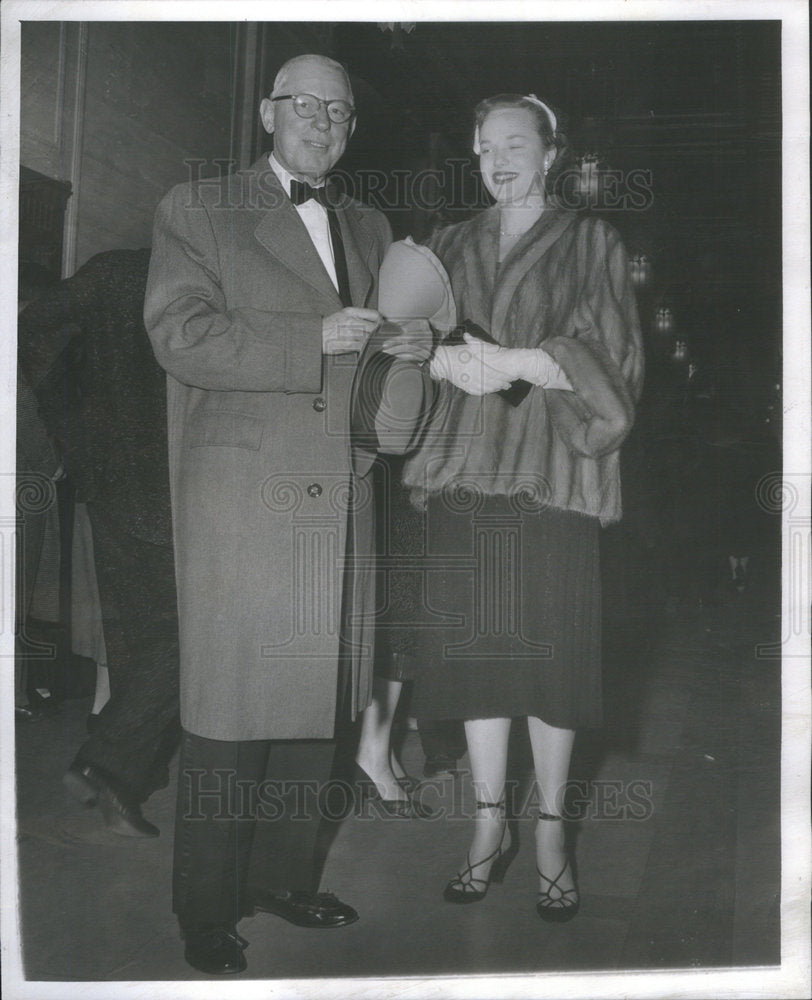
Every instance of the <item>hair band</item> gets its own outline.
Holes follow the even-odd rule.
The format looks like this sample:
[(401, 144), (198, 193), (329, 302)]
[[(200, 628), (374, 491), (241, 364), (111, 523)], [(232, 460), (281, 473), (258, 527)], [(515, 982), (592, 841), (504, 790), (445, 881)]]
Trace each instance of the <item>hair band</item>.
[[(526, 95), (522, 95), (522, 99), (532, 102), (542, 108), (546, 115), (553, 134), (557, 131), (557, 120), (556, 116), (552, 110), (533, 93)], [(479, 125), (475, 125), (473, 144), (473, 151), (477, 156), (480, 155), (480, 130)]]

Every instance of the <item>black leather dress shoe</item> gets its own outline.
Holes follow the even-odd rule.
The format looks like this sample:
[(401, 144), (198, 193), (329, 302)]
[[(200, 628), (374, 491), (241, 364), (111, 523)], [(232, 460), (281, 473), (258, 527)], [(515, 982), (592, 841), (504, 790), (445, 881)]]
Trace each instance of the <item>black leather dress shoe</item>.
[(107, 827), (113, 832), (122, 836), (142, 838), (151, 838), (158, 837), (160, 833), (159, 829), (145, 819), (138, 804), (113, 780), (96, 767), (75, 762), (70, 766), (63, 779), (65, 786), (83, 805), (90, 806), (98, 804)]
[(240, 973), (248, 967), (242, 950), (248, 946), (248, 942), (238, 934), (233, 927), (212, 926), (183, 930), (185, 942), (185, 960), (194, 968), (209, 975), (224, 975)]
[(15, 719), (19, 721), (30, 722), (40, 721), (44, 718), (44, 714), (42, 710), (38, 708), (30, 706), (15, 706)]
[(345, 926), (359, 920), (359, 915), (353, 908), (339, 900), (336, 896), (329, 892), (311, 893), (300, 891), (274, 893), (257, 893), (254, 898), (255, 910), (278, 915), (289, 922), (299, 926), (311, 928), (325, 928)]

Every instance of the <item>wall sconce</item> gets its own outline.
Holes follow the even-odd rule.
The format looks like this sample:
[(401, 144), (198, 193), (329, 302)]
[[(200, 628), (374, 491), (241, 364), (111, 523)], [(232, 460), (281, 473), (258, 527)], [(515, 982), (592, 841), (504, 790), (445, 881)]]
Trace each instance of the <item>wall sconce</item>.
[(600, 170), (598, 154), (593, 153), (586, 153), (579, 160), (579, 173), (577, 187), (579, 195), (592, 202), (596, 201), (599, 193)]
[(675, 344), (674, 350), (671, 356), (671, 360), (677, 363), (682, 363), (687, 361), (689, 355), (687, 341), (683, 340), (677, 340)]
[(652, 263), (650, 258), (646, 255), (634, 255), (630, 261), (630, 273), (632, 284), (637, 288), (643, 289), (649, 284), (652, 274)]
[(671, 308), (667, 306), (661, 306), (656, 309), (654, 324), (656, 333), (667, 334), (671, 333), (674, 327), (674, 317)]

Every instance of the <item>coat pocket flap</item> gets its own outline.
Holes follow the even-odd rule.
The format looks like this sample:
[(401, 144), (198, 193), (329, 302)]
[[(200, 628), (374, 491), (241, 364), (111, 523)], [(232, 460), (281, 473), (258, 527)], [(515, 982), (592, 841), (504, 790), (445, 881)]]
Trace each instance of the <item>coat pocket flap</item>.
[(253, 415), (228, 411), (219, 411), (198, 414), (188, 432), (189, 447), (216, 446), (238, 447), (256, 451), (260, 448), (264, 430), (264, 420)]

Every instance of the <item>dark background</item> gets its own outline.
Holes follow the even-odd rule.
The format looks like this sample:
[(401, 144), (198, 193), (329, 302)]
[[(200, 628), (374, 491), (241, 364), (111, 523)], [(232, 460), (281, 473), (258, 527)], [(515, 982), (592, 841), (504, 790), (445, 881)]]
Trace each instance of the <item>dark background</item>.
[[(619, 22), (430, 23), (407, 25), (348, 22), (178, 23), (136, 22), (25, 22), (22, 31), (21, 161), (23, 181), (21, 258), (61, 262), (64, 276), (101, 250), (148, 246), (155, 207), (168, 188), (190, 176), (248, 165), (272, 144), (259, 123), (258, 106), (283, 61), (302, 52), (326, 53), (349, 66), (358, 109), (357, 129), (338, 168), (345, 184), (386, 211), (396, 236), (422, 238), (436, 225), (464, 218), (487, 203), (471, 149), (473, 108), (481, 98), (503, 91), (533, 92), (554, 108), (568, 143), (569, 178), (577, 176), (579, 157), (590, 152), (615, 179), (618, 198), (604, 185), (578, 207), (605, 216), (620, 232), (631, 256), (645, 254), (651, 261), (650, 279), (637, 290), (648, 368), (635, 430), (624, 450), (626, 525), (641, 543), (662, 599), (693, 600), (725, 571), (725, 548), (762, 531), (754, 495), (759, 477), (780, 467), (782, 330), (781, 197), (781, 22), (773, 21)], [(643, 573), (623, 561), (619, 571), (637, 580), (645, 595), (652, 590)], [(666, 333), (655, 329), (655, 313), (669, 307), (673, 324)], [(47, 216), (48, 232), (36, 227)]]
[[(418, 24), (411, 33), (380, 31), (376, 25), (337, 25), (331, 33), (329, 51), (349, 66), (358, 80), (359, 125), (343, 168), (442, 167), (442, 158), (471, 159), (472, 109), (481, 98), (500, 92), (534, 93), (556, 110), (575, 155), (593, 151), (614, 171), (650, 171), (653, 194), (644, 211), (603, 211), (621, 231), (631, 252), (647, 252), (654, 260), (652, 282), (641, 309), (665, 301), (672, 307), (680, 336), (687, 338), (694, 353), (717, 363), (741, 364), (777, 373), (781, 333), (780, 25), (776, 22), (686, 22), (682, 23)], [(409, 230), (403, 211), (390, 214), (399, 236)], [(427, 137), (443, 155), (432, 158)]]

